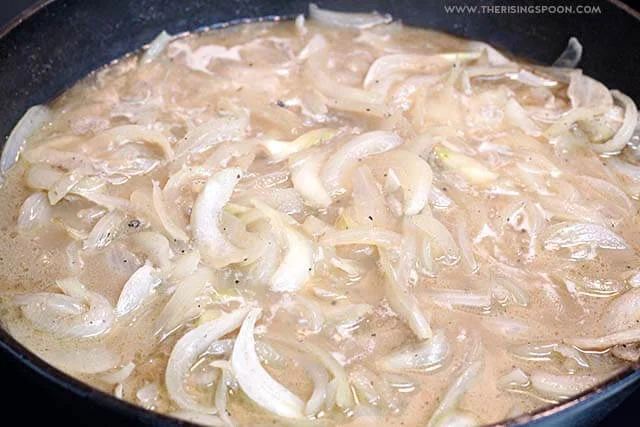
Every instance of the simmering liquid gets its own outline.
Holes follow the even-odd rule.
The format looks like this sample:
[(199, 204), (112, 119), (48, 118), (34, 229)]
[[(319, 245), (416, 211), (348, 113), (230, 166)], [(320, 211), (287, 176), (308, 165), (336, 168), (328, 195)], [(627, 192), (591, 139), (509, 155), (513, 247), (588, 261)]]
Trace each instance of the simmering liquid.
[(35, 126), (17, 162), (7, 171), (1, 187), (0, 316), (3, 327), (44, 360), (99, 389), (146, 408), (204, 424), (469, 425), (495, 422), (562, 401), (611, 377), (638, 357), (640, 285), (638, 255), (640, 170), (633, 144), (637, 115), (633, 101), (572, 69), (523, 65), (487, 46), (427, 30), (408, 28), (379, 15), (334, 16), (315, 9), (311, 20), (246, 24), (176, 37), (161, 34), (142, 54), (129, 56), (92, 74), (45, 107), (35, 107), (18, 127)]

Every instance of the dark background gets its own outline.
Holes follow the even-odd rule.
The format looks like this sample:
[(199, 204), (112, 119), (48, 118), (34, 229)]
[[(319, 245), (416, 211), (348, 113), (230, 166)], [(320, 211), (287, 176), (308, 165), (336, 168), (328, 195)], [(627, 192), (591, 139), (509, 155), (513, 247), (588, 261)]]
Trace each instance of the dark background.
[[(64, 423), (68, 426), (79, 426), (87, 424), (86, 414), (93, 409), (91, 402), (81, 399), (68, 397), (52, 387), (43, 386), (41, 381), (35, 382), (34, 374), (25, 370), (4, 372), (3, 367), (4, 356), (0, 356), (0, 380), (2, 384), (2, 405), (4, 409), (3, 418), (11, 425), (32, 425)], [(603, 421), (602, 426), (635, 426), (640, 425), (638, 413), (640, 406), (640, 389)], [(0, 27), (2, 27), (23, 10), (36, 3), (36, 0), (0, 0)], [(94, 419), (90, 421), (93, 427), (122, 424), (116, 419)], [(634, 4), (633, 0), (627, 4)]]

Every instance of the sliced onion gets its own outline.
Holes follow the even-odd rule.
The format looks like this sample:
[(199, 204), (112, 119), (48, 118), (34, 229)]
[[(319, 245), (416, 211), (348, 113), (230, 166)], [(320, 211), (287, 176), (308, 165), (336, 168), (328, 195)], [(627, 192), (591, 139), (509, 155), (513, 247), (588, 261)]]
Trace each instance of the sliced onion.
[(23, 203), (20, 210), (17, 222), (17, 226), (19, 230), (30, 230), (34, 228), (48, 224), (52, 216), (52, 209), (46, 195), (40, 191), (29, 196)]
[[(280, 337), (276, 337), (276, 340), (295, 348), (304, 353), (311, 355), (319, 361), (332, 374), (333, 378), (329, 385), (330, 389), (332, 384), (335, 389), (335, 397), (334, 404), (343, 409), (353, 408), (354, 404), (352, 392), (351, 391), (348, 377), (344, 368), (331, 353), (321, 347), (316, 345), (308, 340), (301, 342)], [(329, 405), (328, 409), (332, 409), (333, 405)]]
[(307, 203), (314, 207), (321, 208), (327, 208), (332, 202), (331, 198), (324, 187), (320, 177), (320, 172), (327, 157), (325, 153), (314, 153), (304, 158), (290, 163), (291, 175), (291, 180), (296, 191), (299, 192)]
[(151, 231), (143, 231), (132, 235), (129, 239), (132, 244), (134, 252), (138, 252), (143, 254), (145, 258), (149, 259), (153, 264), (158, 266), (162, 269), (168, 268), (174, 255), (170, 247), (169, 242), (165, 236), (159, 233)]
[(435, 425), (438, 427), (475, 427), (481, 424), (476, 417), (469, 413), (463, 411), (455, 410), (450, 412), (443, 415), (438, 421)]
[(320, 366), (312, 364), (306, 364), (305, 370), (312, 380), (314, 385), (314, 388), (312, 394), (306, 403), (304, 412), (306, 416), (311, 416), (315, 415), (322, 410), (326, 400), (328, 381), (329, 383), (328, 375), (325, 369)]
[(165, 49), (168, 44), (172, 41), (173, 37), (163, 30), (164, 31), (160, 32), (148, 46), (139, 61), (143, 64), (147, 64), (155, 60)]
[(200, 261), (200, 255), (197, 249), (176, 258), (172, 266), (168, 270), (167, 274), (171, 280), (176, 281), (182, 280), (193, 274), (198, 268)]
[(0, 175), (4, 176), (10, 168), (17, 160), (25, 145), (27, 140), (32, 134), (43, 126), (51, 117), (51, 111), (47, 106), (37, 105), (28, 109), (22, 118), (20, 119), (11, 132), (4, 146), (0, 160)]
[(44, 190), (48, 191), (54, 184), (57, 181), (65, 174), (59, 169), (49, 165), (40, 163), (37, 163), (30, 166), (26, 173), (25, 178), (26, 184), (31, 188), (39, 190)]
[(158, 271), (147, 263), (134, 272), (124, 285), (116, 306), (116, 314), (119, 316), (124, 316), (137, 309), (152, 293), (161, 282)]
[(231, 263), (240, 262), (244, 257), (244, 253), (227, 240), (221, 229), (220, 222), (222, 210), (229, 200), (237, 183), (244, 173), (238, 168), (229, 168), (216, 173), (207, 182), (194, 203), (191, 215), (191, 227), (194, 239), (204, 261), (216, 268), (221, 268)]
[(278, 162), (283, 160), (298, 152), (318, 144), (321, 144), (330, 140), (338, 133), (338, 129), (324, 128), (320, 128), (309, 131), (292, 141), (283, 141), (271, 139), (260, 141), (261, 146), (267, 151), (272, 161)]
[(473, 52), (462, 52), (458, 53), (447, 53), (430, 55), (410, 54), (395, 54), (382, 56), (376, 59), (368, 70), (363, 83), (365, 89), (369, 88), (394, 73), (409, 73), (438, 74), (443, 72), (453, 65), (456, 61), (477, 59), (481, 54)]
[(182, 141), (177, 144), (175, 152), (177, 159), (186, 155), (199, 153), (213, 146), (226, 141), (236, 141), (243, 137), (249, 122), (248, 114), (235, 114), (216, 117), (194, 129), (189, 132)]
[(273, 413), (286, 418), (302, 418), (305, 405), (301, 399), (271, 377), (261, 364), (255, 349), (254, 330), (257, 319), (261, 314), (261, 309), (252, 309), (246, 317), (238, 334), (231, 358), (231, 362), (234, 374), (241, 388), (246, 395), (259, 406)]
[(607, 306), (599, 321), (600, 328), (603, 332), (608, 333), (618, 332), (632, 329), (640, 324), (640, 288), (632, 288), (614, 298)]
[(237, 45), (230, 48), (221, 45), (211, 44), (204, 45), (192, 50), (188, 44), (178, 41), (170, 45), (170, 50), (168, 54), (170, 58), (176, 58), (179, 54), (184, 53), (187, 67), (193, 70), (207, 74), (212, 76), (212, 72), (208, 70), (208, 66), (212, 60), (217, 59), (236, 61), (241, 60), (240, 51), (243, 45)]
[(163, 189), (164, 200), (175, 201), (179, 200), (183, 188), (188, 184), (193, 184), (195, 180), (205, 182), (214, 172), (209, 168), (194, 166), (183, 166), (178, 172), (171, 174)]
[(574, 108), (565, 113), (552, 124), (545, 132), (546, 135), (550, 137), (557, 137), (568, 132), (575, 123), (580, 121), (585, 122), (589, 122), (594, 120), (599, 116), (605, 114), (609, 111), (610, 107), (602, 105), (595, 106)]
[(86, 345), (67, 347), (51, 347), (39, 354), (46, 362), (64, 371), (76, 374), (86, 374), (91, 375), (108, 371), (118, 366), (121, 360), (120, 356), (116, 353), (102, 344), (91, 343), (90, 345)]
[[(269, 188), (256, 192), (254, 198), (263, 202), (269, 206), (286, 215), (293, 215), (302, 212), (304, 208), (304, 203), (298, 192), (293, 188)], [(251, 192), (247, 192), (246, 194), (251, 194)]]
[[(234, 389), (232, 383), (235, 383), (235, 379), (232, 376), (231, 369), (227, 369), (221, 368), (222, 373), (217, 385), (214, 398), (214, 402), (220, 418), (225, 426), (232, 427), (236, 425), (231, 418), (228, 409), (227, 411), (228, 392), (228, 388)], [(235, 389), (237, 389), (237, 384), (235, 384)]]
[(187, 374), (195, 363), (214, 341), (238, 328), (249, 312), (249, 308), (245, 307), (229, 313), (225, 313), (214, 319), (188, 332), (178, 340), (172, 351), (168, 361), (165, 376), (165, 384), (170, 398), (182, 408), (207, 414), (213, 414), (217, 412), (216, 408), (203, 405), (190, 396), (184, 386), (185, 379)]
[(449, 346), (443, 330), (438, 330), (433, 335), (431, 339), (412, 345), (405, 346), (389, 354), (378, 360), (377, 365), (386, 371), (397, 372), (410, 371), (431, 372), (440, 368), (445, 360), (449, 353)]
[(203, 292), (207, 285), (211, 284), (213, 280), (213, 275), (212, 271), (206, 268), (199, 268), (196, 272), (182, 280), (178, 285), (176, 290), (167, 303), (159, 315), (156, 324), (157, 334), (162, 334), (162, 338), (166, 336), (182, 325), (183, 322), (189, 318), (189, 316), (195, 317), (200, 313), (194, 313), (193, 310), (196, 300)]
[(476, 380), (480, 374), (484, 365), (481, 356), (481, 348), (479, 343), (475, 343), (473, 348), (467, 356), (464, 368), (458, 375), (442, 398), (440, 399), (439, 403), (427, 425), (429, 427), (436, 426), (446, 416), (448, 412), (456, 408), (463, 396)]
[(439, 221), (434, 217), (427, 213), (425, 213), (412, 217), (412, 222), (420, 231), (424, 232), (430, 241), (435, 244), (438, 251), (439, 256), (441, 256), (446, 264), (454, 264), (459, 258), (459, 252), (456, 243), (448, 229)]
[(566, 343), (577, 347), (584, 350), (603, 350), (618, 345), (630, 344), (640, 342), (640, 329), (637, 328), (611, 333), (610, 334), (598, 337), (572, 338), (564, 340)]
[(322, 9), (313, 3), (309, 3), (309, 17), (313, 20), (326, 25), (342, 28), (346, 28), (365, 29), (380, 25), (389, 23), (394, 19), (388, 14), (381, 15), (377, 13), (350, 13), (333, 11), (326, 9)]
[(613, 106), (613, 99), (611, 93), (606, 86), (594, 79), (582, 74), (581, 70), (577, 70), (571, 73), (569, 86), (567, 89), (567, 95), (570, 99), (572, 108), (602, 106)]
[(600, 144), (595, 143), (590, 145), (593, 150), (599, 153), (603, 153), (612, 154), (617, 153), (625, 147), (633, 135), (638, 123), (638, 113), (637, 108), (634, 102), (631, 98), (617, 90), (612, 90), (611, 93), (615, 99), (619, 101), (624, 107), (624, 118), (622, 124), (612, 139), (604, 143)]
[[(353, 219), (359, 225), (366, 228), (373, 227), (391, 227), (395, 219), (389, 210), (386, 203), (384, 195), (375, 178), (371, 169), (368, 166), (364, 165), (357, 168), (354, 172), (352, 180), (353, 189), (352, 193), (353, 205)], [(348, 211), (343, 213), (343, 217), (352, 213)]]
[(159, 186), (158, 182), (154, 180), (152, 183), (153, 187), (152, 194), (153, 205), (164, 229), (171, 238), (181, 241), (188, 241), (189, 237), (175, 218), (173, 214), (169, 209), (165, 201), (163, 193)]
[(272, 275), (269, 281), (270, 290), (277, 292), (293, 292), (299, 290), (306, 282), (310, 277), (313, 266), (313, 249), (309, 240), (291, 225), (291, 220), (289, 220), (279, 212), (271, 208), (258, 200), (253, 200), (253, 205), (268, 218), (272, 225), (280, 234), (285, 244), (284, 254), (277, 269)]
[(474, 52), (485, 52), (487, 56), (490, 65), (495, 67), (496, 66), (503, 66), (512, 64), (514, 63), (510, 60), (500, 52), (488, 44), (483, 42), (475, 41), (471, 41), (466, 43), (470, 50)]
[(533, 136), (540, 136), (542, 132), (533, 120), (528, 115), (525, 109), (514, 98), (510, 98), (505, 107), (505, 115), (507, 119), (511, 121), (514, 125), (518, 127), (528, 135)]
[(109, 384), (115, 384), (120, 383), (127, 379), (131, 374), (134, 370), (136, 366), (134, 362), (130, 362), (126, 364), (126, 365), (114, 372), (108, 373), (101, 376), (100, 379), (105, 382)]
[(441, 145), (436, 145), (433, 149), (438, 159), (447, 167), (455, 171), (463, 176), (473, 184), (483, 186), (485, 186), (497, 179), (498, 175), (490, 170), (479, 162), (473, 158), (460, 153), (453, 152)]
[(323, 178), (325, 186), (332, 196), (340, 194), (346, 191), (345, 182), (346, 176), (359, 159), (388, 151), (402, 144), (403, 140), (394, 133), (383, 131), (373, 131), (358, 136), (342, 146), (329, 157), (325, 166), (323, 173)]
[(465, 221), (460, 221), (456, 226), (457, 235), (460, 251), (462, 263), (468, 273), (475, 273), (479, 267), (474, 255), (474, 251), (473, 244), (472, 240), (469, 238)]
[(597, 224), (562, 222), (544, 230), (543, 234), (544, 248), (547, 250), (558, 250), (562, 248), (571, 248), (583, 245), (593, 245), (604, 249), (621, 250), (627, 249), (628, 245), (623, 238), (604, 226)]
[(324, 71), (322, 62), (319, 60), (324, 56), (320, 53), (311, 57), (304, 65), (304, 76), (309, 86), (316, 89), (323, 95), (329, 98), (328, 107), (334, 109), (381, 117), (384, 113), (384, 106), (382, 97), (377, 93), (339, 83), (333, 79)]
[(122, 212), (117, 211), (113, 211), (108, 213), (99, 220), (93, 228), (83, 243), (83, 248), (88, 250), (105, 248), (114, 239), (119, 231), (122, 224), (125, 221), (126, 217)]
[(582, 56), (583, 48), (577, 38), (571, 36), (565, 49), (556, 60), (552, 64), (553, 67), (564, 68), (575, 68), (580, 61)]
[(433, 177), (433, 173), (428, 163), (418, 156), (408, 151), (397, 149), (381, 155), (373, 157), (368, 163), (377, 169), (392, 170), (400, 186), (403, 190), (404, 198), (404, 215), (416, 215), (423, 209), (427, 202), (432, 184)]
[(394, 311), (411, 329), (418, 338), (422, 340), (428, 339), (432, 337), (432, 331), (427, 318), (422, 311), (417, 300), (407, 287), (407, 284), (399, 283), (398, 279), (398, 274), (391, 264), (385, 251), (381, 249), (380, 254), (380, 261), (384, 276), (385, 295), (388, 300), (391, 307)]
[(458, 306), (486, 310), (490, 308), (492, 304), (491, 295), (455, 289), (446, 289), (438, 288), (429, 291), (429, 297), (436, 305), (451, 309)]
[(170, 142), (167, 136), (161, 132), (138, 125), (124, 125), (111, 128), (97, 135), (94, 139), (87, 142), (88, 147), (99, 142), (98, 141), (106, 141), (111, 144), (120, 145), (135, 142), (146, 142), (152, 145), (157, 145), (161, 150), (166, 159), (171, 160), (174, 155)]
[(119, 210), (125, 212), (131, 210), (131, 206), (128, 200), (120, 197), (107, 194), (103, 194), (96, 191), (88, 190), (82, 187), (84, 180), (78, 183), (71, 191), (72, 194), (76, 194), (97, 205), (105, 208), (109, 210)]
[(515, 368), (507, 374), (501, 377), (497, 382), (500, 387), (508, 389), (515, 387), (526, 387), (530, 384), (529, 377), (525, 372), (518, 368)]
[(401, 246), (402, 242), (402, 236), (395, 232), (381, 228), (374, 227), (368, 228), (341, 230), (333, 230), (326, 232), (319, 242), (327, 246), (335, 246), (359, 244), (364, 245), (373, 245), (386, 248), (397, 248)]
[(98, 336), (107, 332), (112, 326), (114, 322), (114, 315), (112, 306), (102, 295), (87, 290), (85, 286), (75, 278), (68, 278), (55, 282), (66, 295), (51, 293), (39, 293), (23, 295), (15, 298), (14, 302), (21, 307), (23, 315), (37, 328), (62, 337), (87, 338)]
[(65, 174), (57, 181), (53, 184), (49, 190), (48, 195), (50, 203), (54, 205), (64, 198), (76, 185), (83, 177), (84, 175), (72, 172), (70, 172)]
[(156, 381), (152, 381), (144, 385), (144, 386), (137, 390), (136, 397), (143, 408), (147, 409), (151, 409), (156, 407), (157, 403), (160, 393), (160, 386)]
[(215, 427), (220, 426), (227, 426), (219, 416), (207, 414), (195, 411), (181, 410), (169, 412), (169, 415), (175, 418), (199, 425), (206, 426), (211, 426)]
[(323, 50), (327, 45), (327, 41), (325, 37), (321, 34), (317, 33), (318, 34), (314, 34), (304, 47), (300, 51), (297, 57), (299, 61), (303, 61), (307, 59), (311, 56)]
[(555, 353), (567, 359), (573, 360), (577, 365), (583, 368), (589, 368), (590, 366), (588, 362), (583, 356), (580, 351), (574, 347), (563, 344), (555, 343), (549, 344), (527, 344), (514, 347), (509, 350), (516, 356), (528, 360), (532, 360), (539, 361), (550, 360), (551, 355)]
[(598, 376), (590, 375), (557, 375), (542, 371), (536, 370), (531, 373), (530, 377), (531, 385), (535, 390), (553, 398), (564, 399), (578, 394), (597, 385), (601, 380)]

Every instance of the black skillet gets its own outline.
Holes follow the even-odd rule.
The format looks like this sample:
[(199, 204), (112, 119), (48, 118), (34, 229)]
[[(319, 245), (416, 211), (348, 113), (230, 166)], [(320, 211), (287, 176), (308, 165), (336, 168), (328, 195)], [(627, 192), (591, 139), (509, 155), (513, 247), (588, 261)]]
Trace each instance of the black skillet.
[[(172, 33), (260, 18), (289, 17), (306, 11), (307, 0), (262, 0), (59, 0), (39, 2), (0, 32), (0, 133), (5, 139), (14, 125), (29, 106), (46, 102), (93, 70), (143, 45), (164, 29)], [(428, 27), (464, 37), (482, 40), (534, 62), (550, 64), (564, 48), (569, 37), (576, 35), (585, 48), (580, 66), (590, 75), (640, 101), (640, 87), (637, 83), (637, 71), (640, 67), (640, 15), (622, 3), (597, 1), (575, 3), (565, 2), (538, 2), (537, 6), (550, 5), (572, 6), (574, 13), (549, 13), (513, 13), (490, 6), (537, 4), (529, 3), (492, 1), (472, 2), (449, 1), (447, 5), (464, 4), (482, 6), (488, 13), (448, 12), (441, 1), (399, 0), (362, 0), (357, 1), (316, 1), (322, 6), (338, 10), (388, 12), (410, 25)], [(24, 382), (34, 386), (19, 400), (25, 400), (24, 420), (46, 420), (48, 416), (37, 411), (56, 408), (53, 423), (67, 422), (73, 425), (118, 425), (129, 423), (168, 425), (176, 422), (166, 417), (146, 411), (88, 387), (44, 363), (14, 340), (0, 328), (0, 375), (5, 393), (12, 393), (12, 385), (21, 390), (18, 383)], [(600, 420), (640, 384), (640, 370), (630, 368), (618, 376), (570, 401), (512, 420), (507, 423), (547, 426), (592, 425)], [(590, 7), (600, 13), (578, 13), (578, 5)], [(6, 408), (11, 410), (6, 413), (21, 414), (20, 408)], [(18, 402), (15, 397), (8, 402)]]

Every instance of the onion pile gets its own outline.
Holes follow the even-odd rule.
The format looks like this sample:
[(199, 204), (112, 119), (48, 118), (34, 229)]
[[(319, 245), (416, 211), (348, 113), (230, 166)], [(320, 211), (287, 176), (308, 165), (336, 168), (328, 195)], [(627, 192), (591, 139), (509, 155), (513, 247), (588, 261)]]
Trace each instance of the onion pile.
[[(300, 15), (293, 23), (263, 23), (176, 37), (163, 32), (137, 57), (129, 57), (96, 73), (51, 105), (31, 108), (13, 131), (2, 156), (3, 200), (8, 200), (0, 225), (15, 232), (14, 242), (0, 247), (7, 266), (24, 258), (50, 272), (34, 278), (9, 267), (2, 282), (22, 284), (2, 289), (3, 322), (13, 334), (49, 362), (118, 397), (205, 426), (268, 422), (382, 423), (388, 419), (437, 426), (485, 424), (578, 394), (640, 357), (638, 223), (640, 163), (634, 149), (639, 115), (634, 101), (576, 70), (583, 48), (574, 38), (552, 67), (524, 66), (485, 44), (407, 28), (383, 14), (348, 14), (310, 6), (308, 19)], [(488, 412), (483, 404), (498, 389), (501, 395)]]

